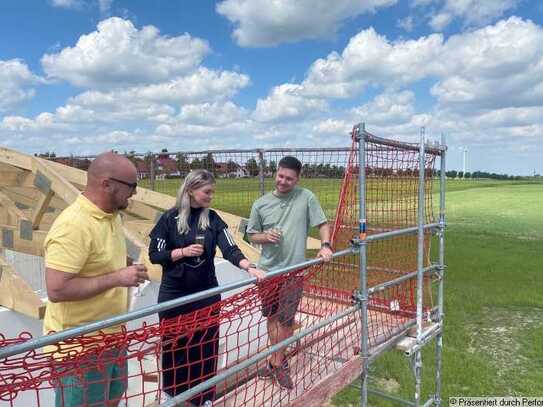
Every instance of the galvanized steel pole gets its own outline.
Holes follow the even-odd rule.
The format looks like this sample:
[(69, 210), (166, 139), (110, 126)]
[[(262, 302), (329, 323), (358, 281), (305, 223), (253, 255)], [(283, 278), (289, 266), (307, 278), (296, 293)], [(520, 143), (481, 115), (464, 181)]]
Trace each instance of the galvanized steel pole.
[(263, 154), (263, 150), (258, 149), (259, 167), (259, 192), (262, 197), (265, 193), (265, 168)]
[(359, 165), (359, 227), (360, 251), (359, 256), (360, 278), (360, 285), (358, 294), (361, 308), (360, 316), (361, 320), (361, 355), (362, 361), (361, 384), (360, 399), (361, 397), (361, 406), (367, 406), (368, 402), (367, 398), (368, 394), (368, 377), (369, 353), (367, 317), (368, 311), (367, 270), (367, 243), (365, 239), (367, 231), (366, 208), (365, 204), (366, 196), (366, 183), (365, 168), (366, 164), (365, 149), (366, 134), (365, 129), (365, 123), (360, 123), (357, 128), (357, 135), (359, 147), (358, 151)]
[(156, 190), (155, 187), (155, 180), (156, 176), (155, 169), (156, 171), (155, 162), (155, 157), (153, 153), (151, 153), (149, 157), (149, 168), (150, 174), (149, 172), (150, 180), (150, 189), (154, 191)]
[[(444, 285), (445, 263), (445, 215), (446, 169), (446, 142), (445, 135), (442, 134), (441, 145), (440, 172), (440, 203), (439, 222), (440, 226), (439, 233), (439, 264), (438, 300), (438, 310), (437, 321), (443, 328), (444, 306)], [(441, 380), (442, 360), (443, 338), (443, 330), (436, 337), (436, 366), (435, 389), (435, 394), (434, 398), (436, 407), (441, 405)]]
[[(418, 237), (417, 262), (417, 345), (421, 345), (422, 341), (423, 299), (424, 269), (424, 233), (425, 211), (425, 128), (421, 128), (419, 152), (419, 179), (418, 202)], [(420, 348), (415, 353), (415, 407), (420, 406), (421, 399), (422, 365), (422, 357)]]

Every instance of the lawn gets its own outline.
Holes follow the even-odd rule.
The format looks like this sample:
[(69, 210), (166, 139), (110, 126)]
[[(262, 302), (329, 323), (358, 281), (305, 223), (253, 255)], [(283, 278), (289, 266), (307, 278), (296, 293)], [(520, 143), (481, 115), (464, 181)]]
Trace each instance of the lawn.
[[(451, 396), (489, 396), (512, 395), (543, 396), (543, 282), (541, 276), (543, 261), (543, 217), (541, 211), (543, 200), (543, 184), (524, 184), (512, 182), (499, 182), (452, 181), (448, 183), (447, 204), (446, 262), (448, 266), (445, 282), (445, 323), (442, 386), (444, 405), (448, 405), (447, 398)], [(404, 398), (412, 399), (414, 388), (408, 361), (400, 352), (393, 351), (384, 355), (371, 367), (372, 385), (389, 391)], [(424, 372), (423, 392), (426, 396), (433, 391), (434, 359), (435, 348), (432, 342), (423, 352)], [(350, 385), (332, 400), (333, 405), (340, 406), (359, 405), (359, 390)], [(369, 396), (370, 405), (383, 406), (398, 405)]]
[[(252, 178), (229, 179), (223, 178), (218, 178), (216, 186), (216, 195), (213, 201), (213, 207), (225, 211), (244, 217), (249, 217), (251, 206), (254, 201), (260, 197), (258, 178), (254, 177)], [(337, 204), (341, 183), (341, 179), (315, 178), (306, 179), (302, 178), (300, 182), (301, 186), (308, 188), (317, 194), (326, 213), (331, 218), (333, 218)], [(174, 196), (182, 181), (179, 179), (167, 179), (160, 181), (155, 181), (155, 187), (156, 191)], [(271, 191), (274, 187), (274, 181), (270, 178), (265, 178), (265, 192)], [(148, 188), (150, 184), (145, 180), (140, 182), (140, 186)]]

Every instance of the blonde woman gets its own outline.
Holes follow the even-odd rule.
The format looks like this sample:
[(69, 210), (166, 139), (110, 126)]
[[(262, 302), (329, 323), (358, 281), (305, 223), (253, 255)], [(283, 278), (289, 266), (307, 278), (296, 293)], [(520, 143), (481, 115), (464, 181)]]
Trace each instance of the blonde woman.
[[(210, 208), (215, 190), (215, 180), (213, 175), (205, 170), (195, 170), (190, 172), (178, 191), (176, 206), (163, 214), (150, 234), (149, 256), (152, 263), (160, 264), (163, 270), (158, 299), (159, 303), (191, 294), (218, 286), (215, 270), (214, 259), (217, 245), (225, 258), (260, 281), (266, 274), (248, 261), (235, 243), (224, 222), (217, 213)], [(219, 334), (219, 324), (187, 336), (172, 341), (172, 337), (165, 337), (162, 353), (162, 379), (163, 391), (173, 397), (216, 374)], [(158, 313), (160, 320), (175, 318), (221, 301), (220, 294)], [(190, 402), (196, 405), (211, 405), (216, 390), (211, 389), (193, 398)]]

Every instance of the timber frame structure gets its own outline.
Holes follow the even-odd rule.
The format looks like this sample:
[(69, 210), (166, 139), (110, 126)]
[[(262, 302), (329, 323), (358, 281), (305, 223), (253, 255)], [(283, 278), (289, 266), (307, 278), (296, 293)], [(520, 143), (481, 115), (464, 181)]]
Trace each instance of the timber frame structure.
[[(42, 319), (45, 311), (45, 303), (34, 291), (25, 279), (21, 277), (7, 261), (3, 254), (3, 249), (43, 257), (43, 243), (47, 233), (58, 214), (76, 199), (86, 185), (87, 177), (86, 171), (0, 147), (0, 305), (38, 319)], [(160, 281), (161, 267), (149, 263), (148, 254), (149, 232), (163, 212), (175, 205), (175, 197), (138, 187), (137, 192), (130, 200), (128, 208), (122, 212), (128, 255), (134, 261), (143, 262), (148, 268), (152, 280)], [(251, 261), (256, 262), (260, 252), (243, 240), (242, 218), (222, 211), (217, 211), (227, 224), (237, 243)]]

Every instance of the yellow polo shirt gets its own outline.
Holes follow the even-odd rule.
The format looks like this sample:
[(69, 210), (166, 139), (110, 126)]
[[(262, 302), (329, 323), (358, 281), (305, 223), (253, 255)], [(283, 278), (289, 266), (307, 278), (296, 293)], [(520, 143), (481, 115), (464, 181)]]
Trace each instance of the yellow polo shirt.
[[(126, 266), (127, 250), (121, 220), (117, 212), (112, 214), (104, 212), (81, 194), (77, 199), (60, 214), (53, 224), (44, 242), (45, 256), (45, 265), (50, 268), (68, 273), (74, 273), (83, 278), (90, 278), (108, 273)], [(47, 304), (44, 320), (44, 334), (53, 331), (60, 331), (89, 323), (127, 312), (127, 288), (117, 286), (86, 300), (51, 303)], [(104, 328), (104, 332), (113, 332), (118, 331), (119, 327)]]

